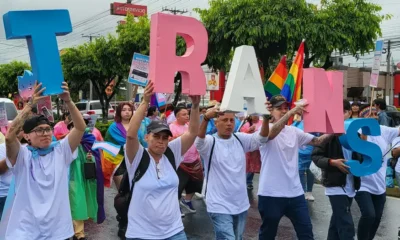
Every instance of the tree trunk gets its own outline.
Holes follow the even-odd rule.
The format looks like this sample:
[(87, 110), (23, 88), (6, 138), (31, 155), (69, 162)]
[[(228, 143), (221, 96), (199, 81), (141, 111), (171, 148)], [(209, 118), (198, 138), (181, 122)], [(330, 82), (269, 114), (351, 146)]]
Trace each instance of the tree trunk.
[(108, 98), (106, 98), (105, 101), (104, 105), (102, 107), (103, 120), (101, 121), (105, 124), (108, 123), (108, 110), (109, 102), (110, 102)]
[(304, 68), (309, 68), (311, 64), (314, 60), (316, 56), (317, 55), (314, 55), (309, 58), (304, 59), (303, 69)]
[(324, 68), (326, 70), (333, 66), (333, 62), (331, 61), (330, 60), (330, 55), (327, 55), (326, 58), (324, 65), (321, 67)]
[(175, 84), (178, 80), (179, 82), (179, 83), (175, 90), (176, 95), (175, 96), (173, 103), (173, 106), (176, 106), (182, 92), (182, 78), (180, 73), (178, 72), (175, 78)]

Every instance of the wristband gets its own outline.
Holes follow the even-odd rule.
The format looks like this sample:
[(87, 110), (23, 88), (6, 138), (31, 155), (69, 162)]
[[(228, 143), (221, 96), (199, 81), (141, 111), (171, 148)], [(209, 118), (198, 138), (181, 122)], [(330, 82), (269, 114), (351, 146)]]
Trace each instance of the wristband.
[(271, 115), (266, 114), (261, 116), (264, 118), (262, 119), (266, 120), (270, 120), (271, 119)]
[(328, 165), (331, 166), (332, 166), (331, 161), (332, 163), (332, 159), (329, 159), (328, 161)]

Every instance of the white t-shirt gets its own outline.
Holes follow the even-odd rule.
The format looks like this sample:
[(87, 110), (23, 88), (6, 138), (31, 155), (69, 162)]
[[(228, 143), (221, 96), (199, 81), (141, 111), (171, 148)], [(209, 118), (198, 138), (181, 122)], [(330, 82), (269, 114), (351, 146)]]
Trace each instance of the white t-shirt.
[[(264, 144), (260, 147), (261, 161), (262, 165), (261, 166), (258, 195), (260, 196), (281, 197), (286, 197), (288, 198), (297, 197), (304, 194), (304, 192), (299, 178), (298, 159), (298, 151), (299, 147), (309, 144), (315, 136), (304, 132), (296, 127), (289, 126), (285, 126), (279, 134), (273, 139)], [(272, 128), (273, 124), (270, 124), (270, 128)]]
[[(176, 172), (173, 168), (167, 157), (163, 155), (158, 164), (159, 174), (160, 180), (157, 176), (157, 167), (155, 162), (149, 153), (150, 157), (150, 163), (146, 172), (138, 182), (136, 182), (134, 188), (128, 212), (128, 226), (126, 234), (126, 238), (155, 239), (163, 239), (168, 238), (184, 230), (179, 206), (178, 193), (179, 179)], [(133, 177), (142, 157), (144, 148), (140, 144), (132, 165), (125, 154), (125, 161), (129, 177), (130, 184), (132, 181)], [(178, 168), (183, 159), (181, 152), (181, 136), (167, 144), (174, 154), (176, 167)]]
[[(347, 174), (346, 179), (346, 184), (343, 188), (341, 187), (326, 187), (325, 189), (325, 193), (327, 196), (338, 195), (346, 195), (351, 198), (353, 198), (355, 195), (356, 194), (354, 184), (354, 176), (351, 174)], [(352, 159), (352, 152), (343, 147), (342, 146), (343, 156), (344, 154), (344, 159), (348, 160)]]
[[(400, 137), (397, 137), (392, 141), (392, 145), (393, 149), (399, 148), (400, 146)], [(398, 161), (395, 167), (395, 172), (396, 172), (400, 173), (400, 161)]]
[[(361, 178), (361, 187), (359, 191), (365, 191), (375, 195), (380, 195), (386, 192), (386, 175), (387, 161), (389, 157), (387, 153), (382, 162), (381, 167), (377, 173), (367, 176)], [(389, 151), (389, 144), (391, 144), (395, 138), (399, 136), (399, 128), (392, 128), (384, 126), (380, 126), (381, 130), (381, 136), (367, 136), (367, 140), (378, 145), (381, 150), (383, 155)]]
[(6, 239), (30, 240), (31, 239), (51, 239), (58, 240), (70, 238), (74, 234), (70, 207), (68, 185), (68, 168), (71, 163), (77, 156), (77, 151), (72, 153), (67, 137), (54, 147), (54, 151), (44, 156), (40, 156), (37, 160), (32, 159), (32, 152), (25, 146), (20, 146), (16, 164), (12, 166), (10, 160), (6, 159), (8, 166), (15, 176), (15, 191), (16, 193), (6, 233)]
[(200, 155), (204, 161), (204, 168), (207, 175), (211, 150), (213, 142), (213, 138), (215, 138), (215, 142), (210, 171), (208, 178), (208, 183), (206, 197), (207, 212), (234, 215), (241, 213), (248, 210), (250, 206), (247, 192), (246, 181), (246, 160), (245, 153), (257, 150), (260, 146), (262, 140), (266, 142), (267, 138), (262, 138), (258, 132), (252, 134), (236, 133), (236, 136), (240, 139), (241, 143), (233, 136), (228, 139), (219, 138), (217, 135), (213, 136), (207, 135), (205, 139), (196, 138), (195, 145)]
[[(12, 172), (9, 170), (7, 170), (4, 174), (0, 174), (0, 197), (7, 197), (9, 189), (10, 184), (12, 179)], [(3, 144), (0, 144), (0, 161), (6, 158), (6, 150), (5, 143), (1, 143)], [(1, 219), (1, 215), (0, 217)]]

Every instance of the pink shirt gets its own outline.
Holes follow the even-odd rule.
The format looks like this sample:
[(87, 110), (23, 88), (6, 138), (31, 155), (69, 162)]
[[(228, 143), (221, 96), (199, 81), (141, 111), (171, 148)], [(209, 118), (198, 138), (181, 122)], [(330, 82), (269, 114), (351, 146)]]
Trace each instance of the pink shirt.
[(67, 127), (67, 126), (64, 121), (61, 121), (57, 123), (54, 127), (54, 135), (57, 136), (61, 136), (65, 135), (69, 133), (69, 131)]
[[(170, 129), (174, 138), (176, 138), (187, 132), (189, 127), (188, 124), (182, 125), (180, 125), (176, 122), (178, 121), (175, 121), (169, 125)], [(193, 144), (189, 150), (185, 153), (183, 162), (190, 163), (200, 159), (199, 153), (198, 153), (196, 148), (194, 144)]]
[(103, 137), (102, 137), (101, 133), (97, 128), (93, 128), (92, 133), (95, 137), (97, 141), (104, 141)]

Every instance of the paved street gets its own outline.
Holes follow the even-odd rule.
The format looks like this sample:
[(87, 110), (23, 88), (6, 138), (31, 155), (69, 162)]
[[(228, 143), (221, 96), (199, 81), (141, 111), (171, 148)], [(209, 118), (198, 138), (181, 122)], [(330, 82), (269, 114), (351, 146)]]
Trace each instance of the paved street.
[[(324, 188), (319, 185), (315, 185), (313, 193), (316, 199), (314, 203), (309, 203), (309, 208), (314, 230), (315, 240), (321, 240), (326, 239), (331, 212), (330, 205), (328, 199), (324, 194)], [(113, 201), (116, 191), (112, 189), (106, 189), (105, 194), (106, 211), (107, 217), (106, 221), (100, 225), (89, 223), (84, 227), (90, 240), (118, 240), (117, 233), (117, 222), (115, 219), (115, 211), (113, 207)], [(194, 200), (194, 206), (197, 210), (197, 213), (193, 215), (187, 215), (184, 219), (185, 230), (190, 240), (205, 240), (213, 239), (213, 229), (206, 212), (205, 206), (202, 200)], [(400, 200), (395, 198), (388, 197), (383, 218), (375, 240), (393, 240), (397, 239), (398, 226), (400, 226), (400, 207), (399, 209)], [(245, 239), (252, 240), (257, 238), (258, 229), (261, 223), (260, 217), (257, 208), (257, 200), (256, 195), (257, 189), (249, 193), (251, 205), (249, 212), (248, 220), (246, 230)], [(287, 240), (296, 239), (293, 227), (288, 219), (284, 218), (281, 221), (277, 239), (282, 240)], [(356, 227), (360, 216), (360, 213), (356, 202), (353, 202), (352, 211)], [(255, 176), (255, 183), (259, 180)]]

